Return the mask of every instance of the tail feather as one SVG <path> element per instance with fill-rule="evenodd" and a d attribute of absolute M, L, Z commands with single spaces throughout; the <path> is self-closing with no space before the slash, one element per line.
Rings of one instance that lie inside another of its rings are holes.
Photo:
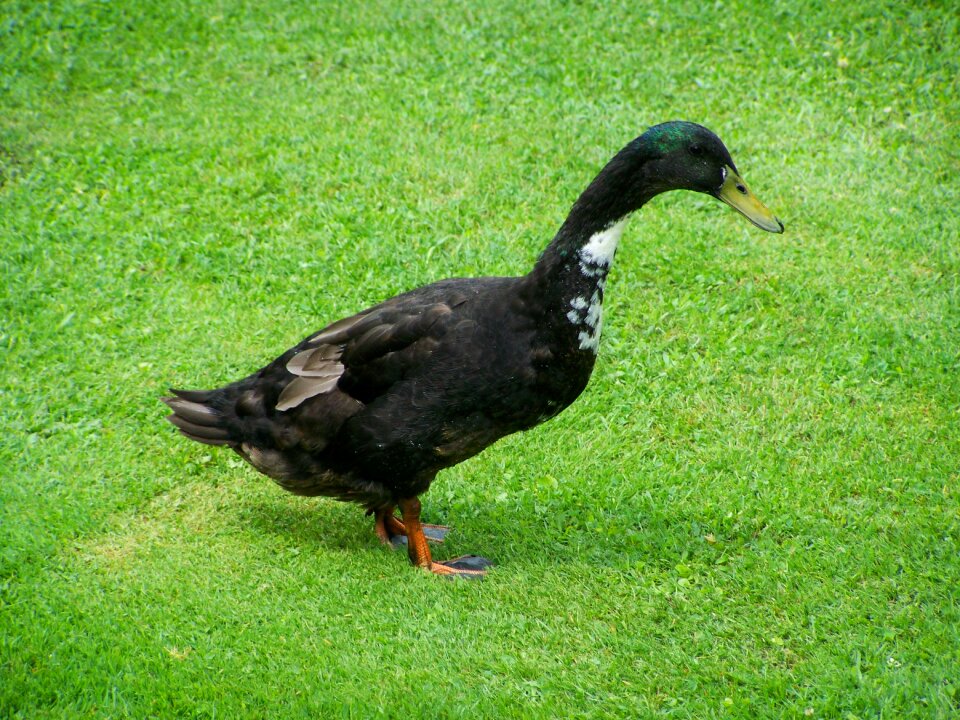
<path fill-rule="evenodd" d="M 195 403 L 208 404 L 215 395 L 216 391 L 206 390 L 181 390 L 170 388 L 169 391 L 173 393 L 179 398 Z"/>
<path fill-rule="evenodd" d="M 166 418 L 179 429 L 184 435 L 195 441 L 211 445 L 231 445 L 229 430 L 223 425 L 223 417 L 218 411 L 206 403 L 211 399 L 213 393 L 205 391 L 184 391 L 170 389 L 177 396 L 161 398 L 174 412 Z"/>

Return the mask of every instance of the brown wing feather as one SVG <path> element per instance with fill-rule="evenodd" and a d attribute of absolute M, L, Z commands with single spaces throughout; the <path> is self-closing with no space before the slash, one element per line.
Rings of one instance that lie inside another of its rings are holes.
<path fill-rule="evenodd" d="M 311 398 L 328 393 L 338 386 L 362 401 L 367 401 L 402 377 L 410 362 L 422 362 L 437 344 L 431 340 L 443 333 L 442 321 L 452 314 L 450 304 L 440 302 L 407 307 L 397 304 L 386 304 L 367 312 L 335 323 L 306 340 L 306 347 L 287 361 L 286 368 L 294 377 L 280 393 L 275 409 L 285 411 L 298 407 Z M 417 346 L 413 352 L 408 351 L 412 346 Z"/>

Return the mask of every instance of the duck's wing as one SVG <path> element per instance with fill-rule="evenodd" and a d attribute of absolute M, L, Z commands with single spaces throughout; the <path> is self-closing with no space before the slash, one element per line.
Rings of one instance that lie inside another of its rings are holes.
<path fill-rule="evenodd" d="M 395 298 L 359 314 L 334 323 L 308 338 L 285 361 L 285 369 L 292 377 L 280 393 L 276 405 L 277 411 L 289 411 L 302 405 L 310 399 L 330 393 L 336 389 L 363 403 L 369 403 L 427 360 L 439 347 L 442 339 L 456 322 L 455 309 L 467 302 L 468 296 L 460 292 L 452 291 L 439 298 L 435 292 L 425 297 L 413 293 Z"/>

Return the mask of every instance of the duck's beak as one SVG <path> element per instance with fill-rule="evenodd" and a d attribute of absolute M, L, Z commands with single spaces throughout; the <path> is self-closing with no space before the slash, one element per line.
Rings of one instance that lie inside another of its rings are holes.
<path fill-rule="evenodd" d="M 728 166 L 724 166 L 725 173 L 724 180 L 720 188 L 716 191 L 715 196 L 742 214 L 758 227 L 769 232 L 780 233 L 784 231 L 783 223 L 753 194 L 736 171 Z"/>

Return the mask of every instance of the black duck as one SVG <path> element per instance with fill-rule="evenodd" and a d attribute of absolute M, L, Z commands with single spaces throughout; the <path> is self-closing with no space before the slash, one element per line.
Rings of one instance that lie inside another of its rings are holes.
<path fill-rule="evenodd" d="M 169 418 L 187 437 L 202 443 L 228 446 L 287 490 L 303 496 L 326 496 L 360 504 L 375 517 L 375 531 L 385 544 L 405 536 L 412 564 L 442 575 L 481 576 L 490 562 L 472 555 L 443 563 L 432 560 L 427 539 L 442 539 L 446 528 L 421 525 L 419 496 L 428 489 L 439 471 L 477 454 L 498 439 L 553 418 L 579 396 L 588 382 L 599 349 L 605 281 L 627 218 L 657 194 L 680 188 L 705 193 L 726 202 L 764 230 L 782 233 L 783 225 L 747 188 L 722 141 L 708 129 L 690 122 L 669 122 L 652 127 L 621 150 L 578 198 L 558 232 L 529 273 L 523 276 L 445 279 L 400 295 L 319 330 L 247 378 L 210 391 L 172 391 L 176 396 L 164 399 L 173 411 Z"/>

